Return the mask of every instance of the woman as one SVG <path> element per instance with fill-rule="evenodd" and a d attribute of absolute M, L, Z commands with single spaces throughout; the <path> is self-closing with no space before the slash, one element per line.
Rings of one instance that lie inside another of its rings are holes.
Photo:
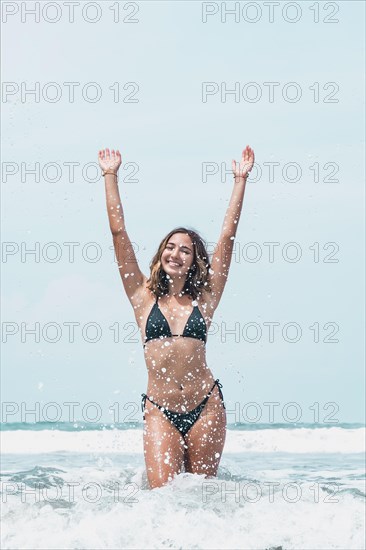
<path fill-rule="evenodd" d="M 219 240 L 214 251 L 211 266 L 203 240 L 195 231 L 180 227 L 173 230 L 163 239 L 150 265 L 149 279 L 140 270 L 125 225 L 118 187 L 117 175 L 121 162 L 121 152 L 107 149 L 99 151 L 99 163 L 105 179 L 107 210 L 119 269 L 124 288 L 134 310 L 135 317 L 143 338 L 145 358 L 148 374 L 147 394 L 143 394 L 142 405 L 144 412 L 144 451 L 148 482 L 151 488 L 159 487 L 173 479 L 174 475 L 183 471 L 200 474 L 210 477 L 216 476 L 225 441 L 226 429 L 226 417 L 221 385 L 213 376 L 206 363 L 205 348 L 207 333 L 220 300 L 227 280 L 234 240 L 242 207 L 246 181 L 254 163 L 254 151 L 248 146 L 244 149 L 239 165 L 233 159 L 234 186 Z"/>

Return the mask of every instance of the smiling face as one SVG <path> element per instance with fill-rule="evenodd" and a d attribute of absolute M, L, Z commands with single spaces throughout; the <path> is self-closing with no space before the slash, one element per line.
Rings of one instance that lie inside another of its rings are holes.
<path fill-rule="evenodd" d="M 162 253 L 161 260 L 162 268 L 171 278 L 179 276 L 180 277 L 187 275 L 194 259 L 194 251 L 192 241 L 188 234 L 182 233 L 174 233 L 169 239 Z"/>

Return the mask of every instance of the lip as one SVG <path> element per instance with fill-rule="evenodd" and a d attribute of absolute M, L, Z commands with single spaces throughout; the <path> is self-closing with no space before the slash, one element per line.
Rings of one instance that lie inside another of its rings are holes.
<path fill-rule="evenodd" d="M 182 264 L 177 264 L 179 263 L 169 261 L 168 263 L 170 263 L 168 264 L 174 267 L 181 267 Z"/>

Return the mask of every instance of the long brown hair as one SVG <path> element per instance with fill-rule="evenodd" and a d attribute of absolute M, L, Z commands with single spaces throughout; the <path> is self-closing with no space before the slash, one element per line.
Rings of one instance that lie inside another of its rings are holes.
<path fill-rule="evenodd" d="M 150 277 L 147 282 L 148 284 L 147 288 L 153 292 L 156 296 L 160 297 L 168 293 L 169 287 L 168 277 L 161 265 L 161 257 L 164 250 L 172 235 L 178 233 L 183 233 L 188 234 L 192 241 L 193 245 L 193 261 L 186 278 L 182 293 L 191 295 L 194 300 L 202 294 L 202 290 L 212 291 L 209 281 L 209 271 L 211 266 L 206 248 L 206 244 L 202 237 L 194 230 L 183 227 L 178 227 L 169 232 L 162 240 L 150 264 Z"/>

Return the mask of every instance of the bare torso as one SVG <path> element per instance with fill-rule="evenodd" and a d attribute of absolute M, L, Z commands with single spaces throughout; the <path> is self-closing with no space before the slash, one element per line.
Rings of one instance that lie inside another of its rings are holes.
<path fill-rule="evenodd" d="M 213 375 L 207 365 L 205 343 L 201 340 L 193 338 L 178 336 L 174 336 L 161 339 L 149 340 L 144 348 L 144 353 L 148 376 L 147 394 L 161 405 L 173 410 L 181 410 L 183 406 L 188 410 L 195 408 L 205 397 L 214 383 Z M 191 296 L 186 295 L 182 297 L 164 296 L 158 300 L 158 306 L 168 321 L 172 334 L 182 334 L 187 321 L 195 305 L 197 305 L 208 330 L 212 321 L 212 309 L 210 297 L 210 293 L 206 292 L 194 302 Z M 135 316 L 143 342 L 145 341 L 145 329 L 147 320 L 156 299 L 155 295 L 147 288 L 145 279 L 144 286 L 133 301 L 133 305 Z"/>

